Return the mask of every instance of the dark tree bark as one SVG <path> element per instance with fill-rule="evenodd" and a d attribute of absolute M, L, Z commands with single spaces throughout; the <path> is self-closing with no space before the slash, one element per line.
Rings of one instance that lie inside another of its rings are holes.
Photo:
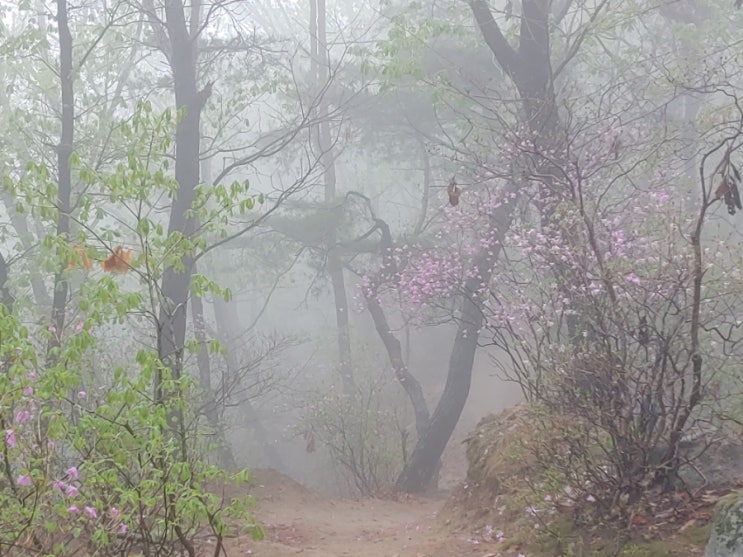
<path fill-rule="evenodd" d="M 67 240 L 70 230 L 70 215 L 72 183 L 70 158 L 73 150 L 74 132 L 74 98 L 72 53 L 73 43 L 69 25 L 67 0 L 57 0 L 57 18 L 60 53 L 60 76 L 62 109 L 61 114 L 61 130 L 60 141 L 57 147 L 58 171 L 57 211 L 58 217 L 56 231 L 57 236 Z M 53 353 L 59 346 L 59 339 L 65 324 L 66 308 L 69 286 L 64 274 L 66 266 L 63 261 L 58 261 L 59 266 L 54 278 L 54 288 L 51 321 L 57 332 L 51 335 L 48 350 L 49 358 L 54 358 Z"/>
<path fill-rule="evenodd" d="M 500 206 L 490 217 L 490 228 L 496 241 L 491 250 L 484 250 L 476 257 L 474 278 L 466 280 L 455 341 L 450 358 L 446 384 L 438 403 L 423 433 L 419 438 L 409 460 L 396 481 L 396 490 L 409 493 L 418 493 L 427 490 L 432 484 L 437 474 L 441 457 L 460 417 L 469 394 L 475 355 L 480 331 L 483 324 L 482 303 L 482 284 L 489 284 L 495 262 L 499 256 L 504 236 L 511 224 L 514 202 L 510 201 Z"/>
<path fill-rule="evenodd" d="M 171 208 L 168 230 L 168 234 L 181 234 L 185 240 L 192 239 L 196 231 L 196 219 L 188 214 L 195 198 L 195 189 L 199 182 L 200 128 L 200 118 L 203 107 L 211 92 L 210 84 L 200 91 L 197 85 L 197 36 L 191 36 L 189 29 L 198 29 L 198 2 L 191 6 L 191 26 L 187 23 L 183 1 L 165 0 L 165 21 L 168 40 L 167 50 L 174 80 L 175 104 L 181 115 L 176 128 L 175 153 L 175 177 L 179 186 Z M 182 361 L 185 338 L 188 300 L 191 278 L 193 274 L 194 258 L 190 252 L 182 258 L 183 270 L 169 267 L 164 271 L 161 288 L 161 306 L 158 318 L 158 353 L 161 360 L 177 381 L 182 375 Z M 161 380 L 156 385 L 156 399 L 163 400 Z"/>
<path fill-rule="evenodd" d="M 500 252 L 500 242 L 511 224 L 513 203 L 506 203 L 491 216 L 491 228 L 499 243 L 492 249 L 493 256 L 483 252 L 475 262 L 479 279 L 466 281 L 460 312 L 458 328 L 450 357 L 446 385 L 424 435 L 420 437 L 411 457 L 398 479 L 396 487 L 399 491 L 420 492 L 428 489 L 435 476 L 438 462 L 458 422 L 469 394 L 473 367 L 480 329 L 483 323 L 480 294 L 482 284 L 490 281 L 493 265 Z M 522 117 L 538 146 L 545 147 L 551 144 L 559 127 L 559 119 L 555 97 L 551 59 L 549 28 L 550 0 L 523 0 L 518 48 L 513 48 L 501 31 L 491 12 L 486 0 L 470 0 L 470 6 L 483 38 L 503 71 L 511 78 L 519 94 L 522 106 Z M 539 169 L 547 181 L 554 173 L 554 168 Z"/>

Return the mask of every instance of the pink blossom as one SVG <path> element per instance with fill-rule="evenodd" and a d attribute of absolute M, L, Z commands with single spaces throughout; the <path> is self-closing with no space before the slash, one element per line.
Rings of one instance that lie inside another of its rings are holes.
<path fill-rule="evenodd" d="M 72 466 L 66 470 L 66 474 L 73 479 L 78 479 L 79 475 L 78 469 L 74 466 Z"/>
<path fill-rule="evenodd" d="M 122 535 L 127 533 L 128 529 L 127 525 L 125 523 L 121 523 L 119 527 L 119 533 L 122 534 Z"/>
<path fill-rule="evenodd" d="M 55 334 L 57 331 L 55 326 L 54 325 L 50 325 L 48 328 L 48 330 L 51 334 Z"/>
<path fill-rule="evenodd" d="M 75 328 L 75 331 L 79 333 L 80 332 L 83 330 L 84 326 L 85 325 L 81 322 L 77 324 Z"/>
<path fill-rule="evenodd" d="M 56 480 L 52 485 L 53 488 L 61 492 L 65 489 L 65 483 L 60 480 Z"/>
<path fill-rule="evenodd" d="M 12 429 L 7 429 L 5 433 L 5 440 L 7 445 L 11 448 L 15 448 L 17 443 L 16 442 L 16 435 L 14 430 Z"/>
<path fill-rule="evenodd" d="M 27 486 L 31 484 L 31 478 L 27 475 L 20 475 L 16 480 L 16 484 L 20 486 Z"/>
<path fill-rule="evenodd" d="M 80 511 L 78 507 L 76 507 L 78 506 L 73 504 L 68 507 L 68 509 L 67 509 L 70 514 L 79 514 Z"/>
<path fill-rule="evenodd" d="M 83 390 L 78 392 L 78 398 L 83 399 L 87 398 L 87 392 Z"/>
<path fill-rule="evenodd" d="M 69 497 L 75 497 L 79 492 L 78 488 L 76 486 L 72 485 L 67 485 L 65 489 L 65 494 Z"/>
<path fill-rule="evenodd" d="M 15 423 L 20 424 L 24 423 L 26 421 L 31 418 L 31 413 L 26 409 L 25 409 L 18 412 L 15 417 Z"/>
<path fill-rule="evenodd" d="M 55 448 L 55 444 L 54 441 L 49 440 L 48 442 L 47 440 L 47 448 L 50 452 L 51 451 Z"/>
<path fill-rule="evenodd" d="M 119 516 L 119 510 L 115 507 L 111 507 L 110 512 L 109 510 L 110 515 L 113 520 L 117 520 Z"/>
<path fill-rule="evenodd" d="M 641 282 L 640 278 L 634 273 L 630 273 L 625 276 L 626 281 L 636 285 L 639 285 Z"/>
<path fill-rule="evenodd" d="M 34 391 L 32 386 L 26 386 L 23 390 L 23 395 L 28 397 L 32 396 Z"/>
<path fill-rule="evenodd" d="M 96 519 L 98 515 L 97 516 L 97 512 L 95 508 L 91 506 L 85 506 L 85 511 L 89 518 L 92 519 Z"/>

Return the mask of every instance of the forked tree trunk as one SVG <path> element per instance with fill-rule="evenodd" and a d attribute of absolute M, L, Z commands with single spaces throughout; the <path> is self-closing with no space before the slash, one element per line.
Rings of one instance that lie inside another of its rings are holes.
<path fill-rule="evenodd" d="M 482 285 L 488 284 L 493 272 L 493 267 L 500 253 L 504 236 L 511 224 L 514 201 L 508 201 L 495 210 L 490 219 L 495 243 L 490 250 L 484 250 L 476 257 L 474 277 L 466 281 L 456 336 L 450 357 L 446 384 L 439 401 L 423 433 L 419 438 L 409 460 L 397 479 L 396 490 L 411 493 L 420 493 L 430 488 L 438 472 L 440 459 L 461 415 L 470 391 L 474 361 L 480 330 L 483 324 L 483 316 L 481 307 Z"/>
<path fill-rule="evenodd" d="M 465 286 L 456 336 L 450 357 L 446 385 L 424 435 L 420 437 L 410 459 L 400 475 L 396 484 L 397 491 L 422 492 L 429 487 L 436 474 L 436 466 L 458 422 L 469 394 L 480 329 L 483 323 L 480 294 L 482 285 L 489 283 L 494 263 L 500 253 L 501 241 L 511 224 L 513 201 L 508 201 L 491 214 L 491 231 L 498 240 L 491 255 L 484 251 L 475 262 L 477 280 L 468 280 Z M 550 0 L 523 0 L 518 49 L 514 49 L 502 33 L 493 17 L 486 0 L 470 0 L 470 6 L 483 38 L 503 70 L 511 78 L 519 93 L 523 109 L 522 116 L 527 127 L 535 136 L 546 142 L 553 140 L 553 132 L 558 129 L 558 115 L 554 93 L 549 34 Z"/>

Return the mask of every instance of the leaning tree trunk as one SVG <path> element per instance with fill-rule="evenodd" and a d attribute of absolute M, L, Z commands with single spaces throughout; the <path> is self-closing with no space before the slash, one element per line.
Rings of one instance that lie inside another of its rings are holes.
<path fill-rule="evenodd" d="M 396 490 L 408 492 L 421 492 L 429 487 L 436 474 L 436 466 L 458 422 L 469 394 L 480 329 L 483 323 L 480 294 L 483 285 L 490 281 L 493 265 L 500 252 L 500 242 L 511 224 L 513 200 L 498 208 L 491 217 L 491 229 L 498 240 L 491 255 L 484 251 L 475 262 L 477 280 L 470 280 L 466 283 L 456 336 L 450 357 L 446 385 L 424 435 L 420 437 L 410 459 L 398 478 Z M 486 0 L 470 0 L 470 7 L 484 39 L 499 64 L 516 86 L 522 103 L 522 116 L 527 127 L 542 145 L 554 140 L 554 131 L 558 129 L 558 116 L 553 85 L 550 57 L 549 24 L 549 0 L 523 0 L 518 49 L 514 49 L 502 33 L 493 17 Z"/>
<path fill-rule="evenodd" d="M 368 296 L 366 299 L 369 312 L 375 324 L 376 330 L 386 349 L 390 363 L 397 379 L 407 394 L 413 408 L 417 434 L 419 438 L 424 435 L 430 420 L 430 413 L 420 384 L 415 377 L 410 373 L 403 357 L 401 344 L 399 340 L 392 332 L 383 309 L 380 304 L 374 296 Z"/>
<path fill-rule="evenodd" d="M 491 249 L 481 251 L 474 264 L 476 271 L 465 285 L 457 332 L 450 358 L 446 384 L 439 401 L 423 433 L 419 438 L 409 460 L 396 481 L 396 490 L 411 493 L 422 492 L 430 487 L 437 473 L 441 456 L 458 422 L 468 397 L 471 384 L 474 361 L 480 330 L 483 324 L 482 303 L 483 284 L 488 284 L 492 275 L 495 262 L 499 256 L 505 234 L 511 224 L 514 202 L 510 201 L 500 206 L 490 217 L 490 227 L 496 240 Z"/>

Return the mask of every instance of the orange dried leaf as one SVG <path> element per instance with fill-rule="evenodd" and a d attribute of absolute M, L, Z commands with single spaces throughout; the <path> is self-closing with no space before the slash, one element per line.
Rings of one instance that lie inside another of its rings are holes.
<path fill-rule="evenodd" d="M 125 250 L 122 246 L 117 246 L 109 257 L 100 264 L 105 272 L 127 273 L 131 265 L 132 254 L 132 250 L 129 249 Z"/>
<path fill-rule="evenodd" d="M 76 246 L 77 257 L 70 261 L 69 262 L 67 268 L 69 270 L 76 267 L 80 264 L 86 271 L 90 271 L 93 267 L 85 249 L 81 246 Z"/>

